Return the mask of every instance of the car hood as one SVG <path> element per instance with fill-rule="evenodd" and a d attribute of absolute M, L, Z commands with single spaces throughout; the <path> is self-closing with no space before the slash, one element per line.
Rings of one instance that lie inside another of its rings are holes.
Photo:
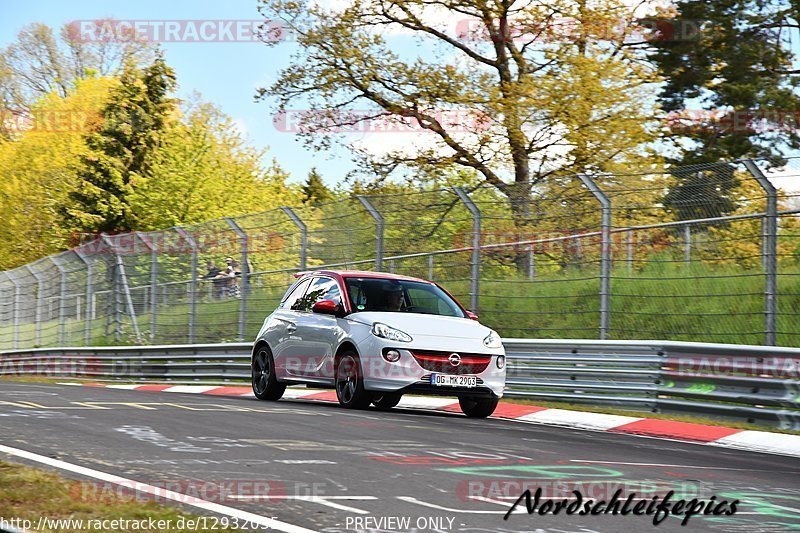
<path fill-rule="evenodd" d="M 380 322 L 404 332 L 412 336 L 425 336 L 448 337 L 483 340 L 489 333 L 491 329 L 474 320 L 463 318 L 404 312 L 360 312 L 349 315 L 348 319 L 370 326 L 375 322 Z"/>

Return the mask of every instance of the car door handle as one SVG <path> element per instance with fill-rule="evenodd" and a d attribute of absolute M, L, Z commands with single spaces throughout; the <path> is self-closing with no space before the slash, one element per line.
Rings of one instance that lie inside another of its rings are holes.
<path fill-rule="evenodd" d="M 296 331 L 297 327 L 295 324 L 291 323 L 290 322 L 287 326 L 287 332 L 292 333 L 293 333 Z"/>

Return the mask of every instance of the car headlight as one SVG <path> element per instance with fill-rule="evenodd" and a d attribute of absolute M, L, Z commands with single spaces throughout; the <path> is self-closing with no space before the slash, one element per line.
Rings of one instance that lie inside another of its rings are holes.
<path fill-rule="evenodd" d="M 483 344 L 488 348 L 494 349 L 502 347 L 502 342 L 499 336 L 496 332 L 492 331 L 483 339 Z"/>
<path fill-rule="evenodd" d="M 371 331 L 373 335 L 393 341 L 402 342 L 411 342 L 413 339 L 406 333 L 379 322 L 375 322 L 372 327 Z"/>

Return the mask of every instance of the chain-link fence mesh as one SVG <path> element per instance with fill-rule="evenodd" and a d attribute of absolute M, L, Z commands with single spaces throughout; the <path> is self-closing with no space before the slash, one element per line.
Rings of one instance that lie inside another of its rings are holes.
<path fill-rule="evenodd" d="M 658 339 L 800 346 L 800 159 L 792 159 L 763 177 L 766 162 L 734 162 L 638 172 L 548 178 L 546 183 L 463 188 L 441 187 L 404 193 L 356 196 L 324 204 L 290 207 L 156 232 L 103 235 L 76 248 L 0 274 L 0 349 L 66 345 L 208 343 L 251 339 L 279 301 L 297 271 L 321 268 L 380 270 L 435 280 L 480 316 L 481 321 L 508 337 Z"/>

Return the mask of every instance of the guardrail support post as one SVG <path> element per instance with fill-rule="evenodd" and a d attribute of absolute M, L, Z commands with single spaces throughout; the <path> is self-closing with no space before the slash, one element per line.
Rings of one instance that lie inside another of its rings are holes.
<path fill-rule="evenodd" d="M 384 235 L 385 221 L 383 217 L 365 195 L 357 195 L 356 197 L 365 208 L 375 221 L 376 225 L 376 238 L 375 267 L 376 271 L 382 271 L 384 245 Z"/>
<path fill-rule="evenodd" d="M 250 284 L 248 238 L 247 234 L 232 218 L 226 217 L 225 220 L 237 235 L 240 242 L 242 270 L 241 283 L 240 308 L 240 313 L 238 327 L 238 339 L 244 342 L 246 335 L 246 327 L 247 301 L 250 290 Z"/>
<path fill-rule="evenodd" d="M 84 328 L 85 342 L 86 346 L 90 346 L 91 344 L 92 319 L 93 279 L 93 263 L 81 252 L 79 248 L 75 248 L 76 255 L 86 266 L 86 290 L 85 295 L 86 299 L 84 321 Z"/>
<path fill-rule="evenodd" d="M 188 328 L 188 343 L 193 345 L 195 338 L 195 327 L 196 319 L 197 297 L 198 271 L 198 249 L 195 241 L 183 228 L 175 227 L 176 232 L 190 245 L 192 250 L 191 261 L 190 301 L 190 308 Z"/>
<path fill-rule="evenodd" d="M 777 190 L 752 160 L 744 160 L 743 164 L 765 192 L 767 196 L 766 218 L 764 220 L 764 244 L 765 282 L 765 337 L 764 344 L 768 346 L 775 346 L 777 341 L 777 329 L 776 325 L 777 307 L 777 209 Z"/>
<path fill-rule="evenodd" d="M 288 206 L 281 206 L 280 208 L 291 220 L 300 231 L 301 243 L 300 241 L 299 262 L 299 271 L 306 271 L 307 257 L 307 247 L 308 243 L 307 226 L 293 210 Z"/>
<path fill-rule="evenodd" d="M 610 329 L 610 288 L 611 266 L 611 241 L 610 236 L 612 212 L 611 202 L 607 195 L 601 190 L 589 175 L 577 175 L 583 183 L 595 197 L 601 205 L 601 250 L 600 273 L 600 314 L 599 337 L 602 341 L 608 338 Z"/>
<path fill-rule="evenodd" d="M 141 343 L 141 338 L 136 315 L 131 296 L 123 261 L 113 241 L 106 234 L 101 234 L 101 238 L 111 249 L 115 257 L 116 271 L 126 302 L 137 343 Z M 117 332 L 119 333 L 121 326 L 121 322 L 117 321 Z M 112 294 L 116 302 L 116 295 Z"/>
<path fill-rule="evenodd" d="M 31 274 L 37 282 L 37 296 L 35 310 L 35 315 L 34 319 L 35 323 L 35 346 L 41 346 L 42 311 L 44 287 L 43 281 L 30 265 L 25 265 L 26 268 Z"/>
<path fill-rule="evenodd" d="M 62 347 L 65 345 L 66 329 L 66 312 L 65 303 L 67 288 L 67 272 L 56 258 L 56 256 L 48 256 L 49 260 L 56 266 L 60 274 L 60 286 L 59 309 L 58 313 L 59 319 L 59 323 L 58 346 Z"/>
<path fill-rule="evenodd" d="M 19 349 L 19 332 L 21 305 L 21 293 L 19 285 L 11 273 L 7 271 L 5 274 L 8 279 L 14 287 L 13 312 L 13 349 Z"/>
<path fill-rule="evenodd" d="M 471 268 L 470 283 L 470 307 L 473 312 L 478 312 L 479 300 L 480 257 L 482 216 L 480 209 L 478 207 L 461 187 L 452 187 L 455 193 L 470 212 L 473 218 L 472 241 L 472 251 L 470 263 Z"/>

